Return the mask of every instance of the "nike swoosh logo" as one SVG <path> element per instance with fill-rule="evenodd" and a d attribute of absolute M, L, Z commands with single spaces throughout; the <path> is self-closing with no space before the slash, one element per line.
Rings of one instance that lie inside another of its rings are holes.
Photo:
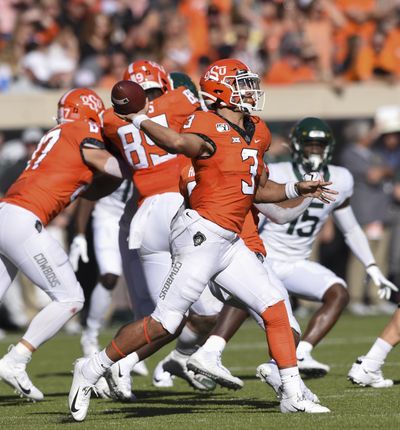
<path fill-rule="evenodd" d="M 121 372 L 119 362 L 118 365 L 118 374 L 119 378 L 122 378 L 123 376 Z"/>
<path fill-rule="evenodd" d="M 305 408 L 298 408 L 294 406 L 293 407 L 294 409 L 299 412 L 305 412 Z"/>
<path fill-rule="evenodd" d="M 75 409 L 77 408 L 75 406 L 79 391 L 79 389 L 78 389 L 73 400 L 71 407 L 71 412 L 75 413 L 79 411 L 79 409 Z"/>
<path fill-rule="evenodd" d="M 31 393 L 31 389 L 27 389 L 21 386 L 21 385 L 18 381 L 17 383 L 20 389 L 23 393 L 27 395 Z"/>
<path fill-rule="evenodd" d="M 261 140 L 262 139 L 257 139 L 256 138 L 255 143 L 259 143 Z"/>

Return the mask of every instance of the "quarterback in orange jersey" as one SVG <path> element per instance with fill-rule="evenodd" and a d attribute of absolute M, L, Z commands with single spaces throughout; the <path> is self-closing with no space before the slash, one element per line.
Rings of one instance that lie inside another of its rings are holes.
<path fill-rule="evenodd" d="M 33 352 L 43 343 L 56 334 L 70 318 L 82 308 L 84 301 L 83 293 L 66 254 L 57 241 L 50 236 L 45 227 L 51 220 L 82 192 L 90 186 L 95 171 L 107 172 L 122 179 L 122 173 L 117 159 L 105 150 L 100 131 L 100 117 L 104 109 L 103 101 L 93 91 L 86 89 L 74 89 L 65 94 L 59 102 L 58 117 L 59 124 L 43 136 L 25 170 L 0 202 L 0 297 L 2 297 L 15 277 L 19 269 L 34 283 L 47 293 L 52 300 L 32 321 L 21 341 L 0 360 L 0 378 L 13 387 L 20 394 L 32 400 L 43 400 L 43 395 L 31 382 L 25 370 Z"/>
<path fill-rule="evenodd" d="M 302 195 L 328 201 L 332 199 L 330 190 L 325 187 L 331 183 L 319 181 L 304 181 L 279 184 L 268 181 L 263 166 L 263 156 L 269 145 L 269 131 L 260 119 L 249 114 L 251 110 L 262 110 L 264 94 L 259 87 L 259 77 L 240 61 L 231 59 L 217 61 L 210 66 L 200 81 L 200 87 L 210 112 L 198 111 L 189 116 L 180 133 L 158 124 L 146 115 L 148 106 L 140 112 L 126 116 L 138 130 L 143 130 L 156 145 L 169 152 L 182 154 L 191 159 L 195 170 L 196 185 L 191 195 L 189 208 L 182 207 L 174 218 L 171 226 L 170 243 L 172 254 L 172 266 L 160 292 L 156 308 L 150 317 L 124 326 L 108 346 L 95 357 L 76 361 L 69 399 L 71 413 L 75 420 L 84 420 L 90 401 L 90 386 L 115 362 L 146 344 L 162 339 L 176 331 L 189 307 L 199 298 L 208 282 L 231 265 L 239 266 L 237 281 L 227 291 L 259 314 L 267 328 L 266 333 L 271 356 L 277 361 L 283 384 L 283 392 L 280 407 L 282 412 L 305 412 L 314 413 L 329 412 L 329 409 L 304 398 L 298 370 L 294 342 L 282 294 L 267 274 L 262 264 L 239 237 L 246 216 L 254 202 L 279 202 Z"/>
<path fill-rule="evenodd" d="M 104 116 L 103 135 L 116 147 L 131 166 L 135 188 L 134 197 L 127 202 L 120 224 L 120 248 L 124 273 L 134 310 L 135 318 L 139 319 L 149 315 L 153 312 L 164 280 L 170 270 L 171 260 L 169 237 L 171 221 L 181 205 L 183 200 L 178 187 L 180 171 L 189 160 L 182 155 L 171 154 L 156 145 L 151 138 L 132 124 L 121 119 L 111 109 L 106 111 Z M 189 115 L 201 107 L 196 96 L 185 86 L 172 87 L 173 82 L 162 66 L 150 61 L 138 61 L 130 64 L 123 78 L 132 80 L 141 85 L 150 101 L 148 113 L 155 122 L 179 131 Z M 113 391 L 113 396 L 124 401 L 130 401 L 132 396 L 130 374 L 139 357 L 144 359 L 141 353 L 128 356 L 107 372 L 107 378 Z M 207 318 L 218 313 L 222 304 L 210 294 L 204 294 L 191 310 L 197 314 Z M 171 377 L 163 373 L 152 381 L 157 386 L 173 385 Z M 200 389 L 207 388 L 190 379 L 190 383 Z M 145 282 L 137 276 L 144 271 Z"/>

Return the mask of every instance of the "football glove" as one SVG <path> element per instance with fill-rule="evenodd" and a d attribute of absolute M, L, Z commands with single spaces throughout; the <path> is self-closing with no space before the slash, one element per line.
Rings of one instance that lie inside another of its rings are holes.
<path fill-rule="evenodd" d="M 378 288 L 378 296 L 382 299 L 390 300 L 389 299 L 392 291 L 398 292 L 398 287 L 388 280 L 382 273 L 378 266 L 374 264 L 367 267 L 366 270 L 367 273 Z"/>
<path fill-rule="evenodd" d="M 71 244 L 70 249 L 69 258 L 75 273 L 78 269 L 79 261 L 81 258 L 84 263 L 88 263 L 89 260 L 87 250 L 87 242 L 85 236 L 82 234 L 77 234 L 74 238 Z"/>

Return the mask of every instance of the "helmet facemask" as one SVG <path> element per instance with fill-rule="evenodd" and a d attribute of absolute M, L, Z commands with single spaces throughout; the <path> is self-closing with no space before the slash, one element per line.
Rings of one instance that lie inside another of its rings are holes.
<path fill-rule="evenodd" d="M 319 138 L 311 138 L 311 135 L 309 139 L 302 141 L 304 142 L 294 141 L 293 146 L 296 154 L 294 158 L 296 162 L 302 165 L 306 173 L 314 172 L 318 172 L 330 162 L 331 158 L 331 146 L 327 140 Z M 304 146 L 308 143 L 306 142 L 316 142 L 324 146 L 323 152 L 319 153 L 314 153 L 306 154 Z M 316 134 L 322 132 L 316 131 L 311 131 L 310 134 Z"/>
<path fill-rule="evenodd" d="M 252 111 L 262 111 L 265 103 L 265 95 L 264 91 L 260 89 L 260 79 L 258 75 L 247 71 L 237 73 L 239 74 L 235 76 L 225 76 L 222 81 L 224 85 L 228 86 L 231 90 L 230 104 L 238 107 L 240 111 L 249 113 Z M 252 99 L 252 102 L 249 102 L 248 99 Z"/>

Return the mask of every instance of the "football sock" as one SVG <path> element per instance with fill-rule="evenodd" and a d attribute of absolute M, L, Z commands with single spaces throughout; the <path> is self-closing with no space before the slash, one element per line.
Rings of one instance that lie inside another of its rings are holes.
<path fill-rule="evenodd" d="M 222 354 L 223 351 L 226 345 L 226 343 L 225 339 L 219 336 L 213 335 L 207 339 L 207 340 L 202 347 L 203 352 L 212 352 Z"/>
<path fill-rule="evenodd" d="M 22 363 L 27 364 L 30 360 L 32 356 L 32 352 L 23 344 L 20 342 L 13 348 L 11 348 L 7 355 L 10 359 L 18 363 Z"/>
<path fill-rule="evenodd" d="M 122 374 L 127 374 L 131 373 L 132 369 L 139 361 L 138 353 L 134 352 L 130 354 L 118 361 L 120 369 Z"/>
<path fill-rule="evenodd" d="M 275 374 L 275 377 L 278 378 L 278 377 L 281 378 L 280 370 L 279 370 L 275 361 L 276 360 L 271 359 L 268 363 L 270 364 L 270 369 L 271 369 L 273 374 Z M 300 376 L 299 384 L 300 382 L 300 388 L 303 393 L 307 388 L 304 382 Z"/>
<path fill-rule="evenodd" d="M 102 327 L 104 322 L 104 316 L 108 309 L 111 303 L 112 299 L 112 291 L 105 288 L 101 283 L 97 283 L 91 295 L 89 311 L 86 324 L 87 326 L 86 333 L 90 336 L 97 337 L 99 331 Z"/>
<path fill-rule="evenodd" d="M 297 354 L 297 358 L 300 359 L 304 358 L 304 356 L 310 354 L 313 348 L 313 345 L 310 343 L 306 341 L 300 341 L 297 347 L 296 354 Z"/>
<path fill-rule="evenodd" d="M 266 335 L 271 357 L 275 360 L 280 369 L 285 368 L 297 367 L 296 349 L 284 301 L 283 300 L 269 307 L 261 314 L 266 328 Z"/>
<path fill-rule="evenodd" d="M 363 364 L 365 364 L 366 368 L 372 371 L 376 371 L 380 369 L 385 360 L 387 356 L 393 348 L 393 346 L 387 342 L 380 338 L 377 338 L 375 342 L 369 351 L 363 359 Z"/>
<path fill-rule="evenodd" d="M 283 369 L 279 369 L 280 376 L 282 381 L 283 391 L 286 397 L 291 397 L 296 395 L 301 398 L 302 396 L 301 380 L 298 368 L 296 367 L 287 368 Z"/>
<path fill-rule="evenodd" d="M 83 308 L 83 302 L 59 302 L 53 301 L 43 308 L 32 320 L 23 338 L 36 349 L 43 343 L 53 337 L 64 325 L 71 317 Z"/>
<path fill-rule="evenodd" d="M 93 384 L 95 384 L 99 378 L 103 375 L 106 370 L 111 367 L 114 362 L 108 357 L 104 349 L 96 354 L 88 360 L 86 364 L 82 368 L 82 372 L 84 377 L 89 380 Z"/>
<path fill-rule="evenodd" d="M 182 354 L 187 355 L 192 355 L 198 348 L 198 344 L 200 343 L 202 336 L 201 336 L 186 325 L 185 325 L 182 331 L 177 340 L 176 350 Z"/>

